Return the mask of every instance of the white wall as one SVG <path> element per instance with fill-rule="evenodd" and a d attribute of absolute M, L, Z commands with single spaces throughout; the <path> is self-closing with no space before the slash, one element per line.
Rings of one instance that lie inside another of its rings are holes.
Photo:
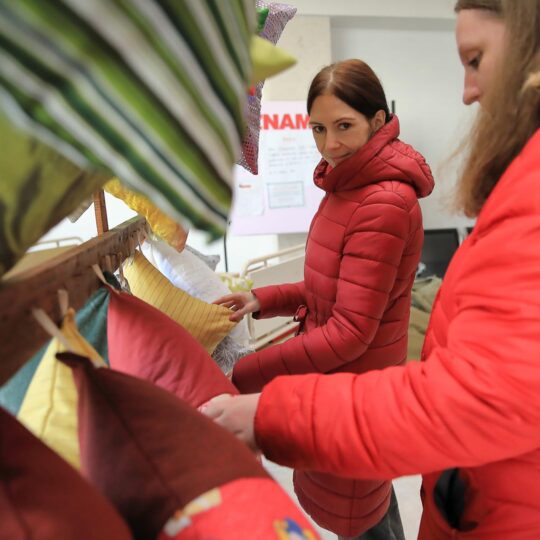
<path fill-rule="evenodd" d="M 297 7 L 299 15 L 338 16 L 354 17 L 358 16 L 414 18 L 432 18 L 453 19 L 453 8 L 456 0 L 288 0 L 284 2 Z"/>
<path fill-rule="evenodd" d="M 355 57 L 363 59 L 371 66 L 381 79 L 389 102 L 394 99 L 401 126 L 401 138 L 416 148 L 425 156 L 433 171 L 436 182 L 436 188 L 431 196 L 421 202 L 424 215 L 425 228 L 440 228 L 468 225 L 469 220 L 451 213 L 449 206 L 457 174 L 458 160 L 448 163 L 450 156 L 466 133 L 474 114 L 473 108 L 466 108 L 461 101 L 463 71 L 456 52 L 452 21 L 363 17 L 353 18 L 333 18 L 332 27 L 332 55 L 334 61 Z"/>

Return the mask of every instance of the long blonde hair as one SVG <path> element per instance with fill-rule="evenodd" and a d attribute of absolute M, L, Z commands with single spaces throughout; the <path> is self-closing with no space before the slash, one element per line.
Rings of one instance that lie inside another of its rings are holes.
<path fill-rule="evenodd" d="M 458 186 L 457 205 L 466 215 L 473 217 L 477 215 L 502 175 L 513 159 L 517 156 L 529 139 L 540 126 L 540 0 L 502 0 L 502 15 L 505 25 L 507 41 L 504 56 L 500 64 L 492 85 L 486 93 L 483 104 L 471 133 L 463 172 Z"/>

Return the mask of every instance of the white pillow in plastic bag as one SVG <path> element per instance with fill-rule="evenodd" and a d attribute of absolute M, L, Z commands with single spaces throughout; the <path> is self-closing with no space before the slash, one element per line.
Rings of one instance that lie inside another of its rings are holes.
<path fill-rule="evenodd" d="M 148 238 L 142 245 L 142 251 L 147 260 L 167 278 L 173 285 L 206 302 L 210 303 L 220 297 L 230 293 L 230 291 L 215 272 L 210 269 L 201 259 L 188 250 L 179 252 L 164 242 Z M 244 347 L 248 347 L 249 341 L 247 322 L 244 318 L 229 334 L 237 343 Z"/>

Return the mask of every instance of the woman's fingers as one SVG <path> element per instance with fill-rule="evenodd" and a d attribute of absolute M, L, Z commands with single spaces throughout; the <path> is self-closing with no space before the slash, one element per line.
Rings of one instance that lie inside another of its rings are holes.
<path fill-rule="evenodd" d="M 226 303 L 233 302 L 234 303 L 237 299 L 237 294 L 229 294 L 221 297 L 217 299 L 212 302 L 214 304 L 219 304 L 221 305 Z"/>
<path fill-rule="evenodd" d="M 233 312 L 229 317 L 229 320 L 233 322 L 239 322 L 247 314 L 259 310 L 259 303 L 255 296 L 251 293 L 247 293 L 235 293 L 223 296 L 215 300 L 213 304 L 221 305 L 229 309 Z"/>
<path fill-rule="evenodd" d="M 245 307 L 240 309 L 235 310 L 233 309 L 233 313 L 229 316 L 229 320 L 233 322 L 238 322 L 243 319 L 244 315 L 250 311 L 247 311 Z"/>

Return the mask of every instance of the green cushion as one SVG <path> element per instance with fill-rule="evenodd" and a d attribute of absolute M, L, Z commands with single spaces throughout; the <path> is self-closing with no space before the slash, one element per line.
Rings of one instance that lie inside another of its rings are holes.
<path fill-rule="evenodd" d="M 108 175 L 98 172 L 85 172 L 58 152 L 28 134 L 11 123 L 1 110 L 2 103 L 0 99 L 0 139 L 1 143 L 0 160 L 1 181 L 0 198 L 0 276 L 12 267 L 22 256 L 44 233 L 77 207 L 83 199 L 88 197 L 108 179 Z"/>

